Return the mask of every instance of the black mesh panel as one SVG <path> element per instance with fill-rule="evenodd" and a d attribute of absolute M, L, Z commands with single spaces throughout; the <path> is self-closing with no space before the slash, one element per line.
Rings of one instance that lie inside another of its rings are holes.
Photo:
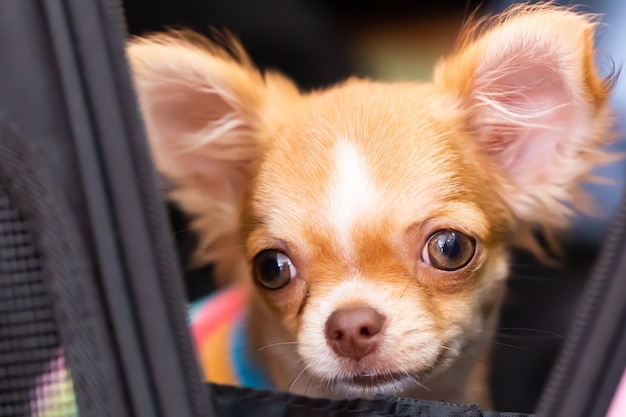
<path fill-rule="evenodd" d="M 0 118 L 0 416 L 67 417 L 85 416 L 96 417 L 126 417 L 123 398 L 124 383 L 119 375 L 104 311 L 99 295 L 97 282 L 89 261 L 89 247 L 80 232 L 78 219 L 73 217 L 68 198 L 78 196 L 76 186 L 67 193 L 63 191 L 64 177 L 52 173 L 48 159 L 52 154 L 36 144 L 34 140 Z M 68 369 L 72 369 L 71 382 Z"/>
<path fill-rule="evenodd" d="M 58 334 L 49 293 L 46 289 L 41 260 L 35 247 L 28 223 L 12 204 L 4 187 L 0 183 L 0 417 L 35 416 L 67 416 L 73 408 L 73 395 L 57 391 L 71 387 L 69 375 L 64 370 Z"/>

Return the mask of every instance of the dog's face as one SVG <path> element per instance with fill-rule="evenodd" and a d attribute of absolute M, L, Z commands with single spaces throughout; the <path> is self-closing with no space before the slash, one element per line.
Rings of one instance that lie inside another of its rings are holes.
<path fill-rule="evenodd" d="M 341 87 L 303 97 L 293 108 L 289 121 L 272 132 L 272 144 L 262 161 L 244 208 L 246 231 L 245 245 L 259 293 L 294 339 L 310 373 L 363 396 L 370 390 L 398 391 L 440 368 L 460 353 L 468 339 L 482 339 L 485 314 L 491 311 L 507 269 L 504 245 L 509 225 L 507 208 L 496 196 L 493 174 L 487 167 L 488 162 L 473 145 L 453 98 L 437 91 L 432 85 L 390 85 L 352 80 Z"/>
<path fill-rule="evenodd" d="M 241 53 L 237 61 L 218 48 L 178 34 L 159 35 L 131 42 L 129 53 L 157 167 L 177 185 L 170 195 L 196 217 L 195 224 L 208 246 L 204 259 L 221 262 L 221 276 L 236 272 L 250 277 L 267 316 L 257 324 L 282 327 L 296 345 L 303 364 L 298 369 L 349 394 L 392 393 L 418 383 L 451 365 L 469 343 L 485 337 L 487 324 L 494 316 L 507 269 L 507 250 L 512 244 L 529 244 L 530 226 L 561 227 L 570 206 L 578 203 L 578 183 L 604 157 L 598 148 L 609 139 L 608 99 L 611 81 L 599 78 L 593 63 L 593 25 L 586 16 L 558 8 L 524 6 L 478 26 L 465 36 L 456 53 L 438 64 L 432 83 L 387 84 L 353 79 L 328 90 L 302 94 L 286 79 L 272 72 L 262 77 Z M 224 268 L 242 263 L 243 269 Z"/>

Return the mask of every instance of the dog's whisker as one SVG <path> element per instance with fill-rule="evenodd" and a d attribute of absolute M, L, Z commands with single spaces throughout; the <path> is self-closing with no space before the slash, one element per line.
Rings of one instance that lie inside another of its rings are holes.
<path fill-rule="evenodd" d="M 498 340 L 511 341 L 513 342 L 518 341 L 522 341 L 545 340 L 557 340 L 564 341 L 568 340 L 564 337 L 560 337 L 547 335 L 513 335 L 502 333 L 496 333 L 495 335 Z"/>
<path fill-rule="evenodd" d="M 262 353 L 272 359 L 277 359 L 282 358 L 289 355 L 293 355 L 295 356 L 294 360 L 301 362 L 302 360 L 298 355 L 297 357 L 297 352 L 294 348 L 293 350 L 289 350 L 282 352 L 276 352 L 268 351 Z M 237 354 L 244 352 L 248 353 L 252 355 L 261 355 L 261 353 L 255 350 L 250 350 L 246 347 L 245 346 L 230 349 L 222 355 L 227 358 L 231 356 L 236 353 Z"/>
<path fill-rule="evenodd" d="M 308 380 L 305 386 L 304 393 L 304 395 L 307 395 L 309 389 L 312 382 L 312 377 L 310 376 L 308 376 Z"/>
<path fill-rule="evenodd" d="M 432 390 L 428 387 L 420 382 L 418 380 L 414 375 L 408 374 L 407 375 L 407 376 L 413 383 L 427 391 L 431 392 Z"/>
<path fill-rule="evenodd" d="M 410 284 L 410 280 L 409 282 L 408 280 L 403 290 L 400 295 L 400 298 L 404 298 L 403 297 Z"/>
<path fill-rule="evenodd" d="M 484 366 L 488 367 L 489 365 L 487 362 L 473 355 L 468 354 L 463 352 L 459 352 L 458 355 L 459 357 L 463 357 L 472 359 L 473 361 L 478 363 Z"/>
<path fill-rule="evenodd" d="M 310 367 L 311 366 L 307 366 L 302 369 L 302 370 L 291 383 L 289 386 L 288 390 L 290 393 L 293 389 L 298 380 Z"/>
<path fill-rule="evenodd" d="M 511 327 L 509 328 L 501 327 L 496 329 L 496 334 L 500 336 L 502 331 L 521 332 L 536 333 L 557 338 L 558 338 L 564 341 L 568 338 L 562 335 L 552 331 L 540 329 L 526 328 L 519 328 Z"/>
<path fill-rule="evenodd" d="M 455 350 L 447 346 L 438 344 L 433 344 L 433 346 L 439 347 L 439 348 L 453 352 L 455 352 Z"/>
<path fill-rule="evenodd" d="M 334 384 L 334 380 L 333 382 L 334 377 L 326 380 L 326 384 L 325 391 L 327 394 L 330 390 L 331 383 L 332 384 Z"/>
<path fill-rule="evenodd" d="M 527 351 L 528 349 L 521 346 L 520 346 L 504 343 L 489 339 L 490 338 L 483 339 L 471 338 L 467 338 L 467 340 L 471 341 L 487 343 L 504 347 L 507 347 L 517 349 L 523 351 Z"/>
<path fill-rule="evenodd" d="M 431 329 L 429 328 L 418 328 L 414 329 L 408 330 L 402 333 L 404 336 L 417 333 L 418 334 L 427 332 L 431 332 Z M 415 319 L 419 319 L 427 315 L 425 314 L 423 314 L 419 316 Z"/>
<path fill-rule="evenodd" d="M 493 334 L 500 338 L 514 339 L 521 340 L 528 340 L 531 338 L 542 337 L 547 337 L 556 338 L 566 342 L 567 338 L 566 337 L 558 333 L 547 330 L 528 328 L 513 328 L 515 327 L 507 328 L 502 328 L 498 328 L 493 330 L 489 329 L 477 329 L 473 331 L 476 333 L 482 333 Z M 523 332 L 529 334 L 522 335 L 508 334 L 505 332 Z"/>
<path fill-rule="evenodd" d="M 298 363 L 302 363 L 303 359 L 298 356 L 296 351 L 294 350 L 289 350 L 291 351 L 279 352 L 264 353 L 264 355 L 267 355 L 267 358 L 272 360 L 285 358 L 286 357 L 290 357 L 291 362 L 292 361 L 297 361 Z M 254 352 L 255 354 L 260 355 L 260 353 L 258 352 Z"/>
<path fill-rule="evenodd" d="M 288 345 L 297 345 L 302 343 L 295 341 L 287 341 L 285 342 L 279 342 L 266 345 L 255 350 L 258 352 L 259 352 L 272 347 Z"/>

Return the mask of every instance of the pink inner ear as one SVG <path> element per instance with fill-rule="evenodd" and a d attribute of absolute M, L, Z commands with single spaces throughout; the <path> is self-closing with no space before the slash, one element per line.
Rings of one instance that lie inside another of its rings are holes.
<path fill-rule="evenodd" d="M 154 87 L 149 96 L 151 122 L 159 130 L 160 136 L 167 136 L 166 146 L 177 153 L 187 153 L 198 149 L 203 145 L 217 140 L 222 132 L 227 134 L 229 130 L 238 128 L 242 123 L 238 116 L 234 107 L 216 90 L 201 84 L 191 85 L 187 82 L 179 81 L 172 81 L 166 85 Z"/>
<path fill-rule="evenodd" d="M 202 179 L 202 183 L 217 197 L 229 198 L 238 192 L 245 180 L 246 170 L 256 154 L 256 144 L 252 137 L 252 127 L 246 123 L 246 116 L 233 95 L 219 86 L 202 84 L 202 82 L 193 83 L 189 80 L 171 79 L 170 82 L 152 86 L 151 90 L 146 92 L 147 110 L 146 120 L 153 146 L 153 150 L 160 169 L 168 176 L 175 177 L 195 176 Z"/>
<path fill-rule="evenodd" d="M 556 70 L 545 64 L 510 71 L 516 65 L 525 65 L 521 62 L 511 63 L 505 68 L 490 71 L 489 77 L 482 76 L 478 80 L 475 97 L 478 107 L 478 116 L 475 121 L 480 135 L 486 143 L 488 151 L 519 185 L 537 185 L 551 181 L 552 172 L 558 168 L 559 158 L 576 127 L 576 112 L 563 81 Z"/>

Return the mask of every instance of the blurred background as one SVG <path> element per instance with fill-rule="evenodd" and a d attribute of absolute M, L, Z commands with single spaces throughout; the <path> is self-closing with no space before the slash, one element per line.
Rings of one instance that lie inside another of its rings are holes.
<path fill-rule="evenodd" d="M 443 1 L 395 0 L 378 1 L 334 0 L 124 0 L 130 34 L 141 34 L 170 27 L 186 27 L 208 35 L 211 27 L 226 28 L 238 36 L 256 63 L 262 68 L 275 68 L 290 76 L 304 90 L 324 87 L 354 75 L 390 80 L 428 80 L 435 61 L 451 49 L 463 21 L 473 13 L 498 12 L 510 5 L 510 1 Z M 617 163 L 602 169 L 599 173 L 612 179 L 615 185 L 609 187 L 590 186 L 589 191 L 596 196 L 600 212 L 597 218 L 581 216 L 574 221 L 574 229 L 564 240 L 566 251 L 562 268 L 542 267 L 526 254 L 515 254 L 507 301 L 503 312 L 497 339 L 494 343 L 491 373 L 495 410 L 529 412 L 533 410 L 560 346 L 567 334 L 567 329 L 579 296 L 589 275 L 612 217 L 621 199 L 626 175 L 624 163 Z M 616 0 L 577 1 L 583 10 L 606 15 L 598 37 L 601 67 L 610 70 L 612 62 L 619 68 L 626 57 L 625 38 L 626 2 Z M 189 232 L 185 215 L 171 205 L 171 216 L 182 264 L 186 265 L 196 244 L 194 233 Z M 194 300 L 212 291 L 211 265 L 194 270 L 186 269 L 185 274 L 188 299 Z M 623 77 L 617 87 L 614 102 L 618 115 L 626 116 L 626 89 Z M 622 140 L 614 147 L 617 152 L 626 150 Z M 617 117 L 623 127 L 625 117 Z"/>

